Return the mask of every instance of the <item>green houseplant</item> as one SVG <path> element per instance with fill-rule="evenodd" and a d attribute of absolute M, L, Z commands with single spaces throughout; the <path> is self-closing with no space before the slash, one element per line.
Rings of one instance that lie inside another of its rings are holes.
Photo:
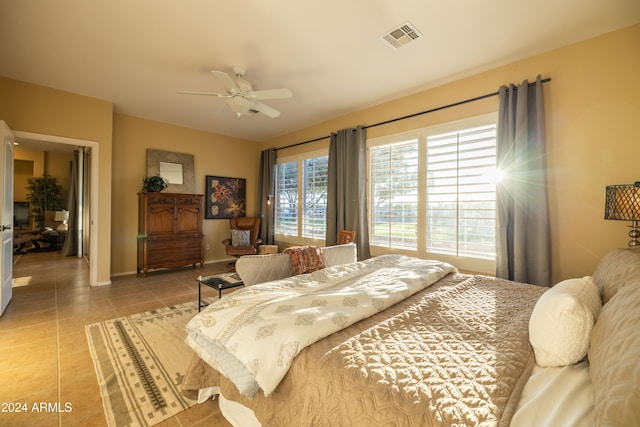
<path fill-rule="evenodd" d="M 29 201 L 32 214 L 35 223 L 40 230 L 44 225 L 44 215 L 45 211 L 55 211 L 63 208 L 63 195 L 62 197 L 63 187 L 58 184 L 56 178 L 45 173 L 43 176 L 30 178 L 27 181 L 27 201 Z"/>
<path fill-rule="evenodd" d="M 147 192 L 160 192 L 168 187 L 167 180 L 158 175 L 154 175 L 156 176 L 144 177 L 142 179 L 142 191 L 146 193 Z"/>

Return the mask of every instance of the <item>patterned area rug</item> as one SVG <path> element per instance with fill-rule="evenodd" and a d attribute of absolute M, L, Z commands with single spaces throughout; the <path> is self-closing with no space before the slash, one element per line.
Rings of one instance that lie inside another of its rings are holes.
<path fill-rule="evenodd" d="M 180 387 L 186 370 L 194 353 L 184 342 L 186 336 L 185 325 L 198 312 L 197 303 L 193 302 L 101 322 L 85 326 L 90 349 L 94 362 L 100 386 L 106 418 L 109 426 L 152 426 L 196 404 L 195 400 L 188 399 L 181 394 Z"/>

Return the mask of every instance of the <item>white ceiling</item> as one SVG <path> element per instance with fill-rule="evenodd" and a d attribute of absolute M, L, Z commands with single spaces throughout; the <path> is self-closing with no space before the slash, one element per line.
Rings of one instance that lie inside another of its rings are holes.
<path fill-rule="evenodd" d="M 535 2 L 500 0 L 455 0 L 449 1 L 411 0 L 325 0 L 316 2 L 295 0 L 247 0 L 225 1 L 199 0 L 0 0 L 0 75 L 113 102 L 116 112 L 260 142 L 369 106 L 640 22 L 640 0 L 539 0 Z M 262 115 L 236 117 L 220 98 L 179 95 L 177 90 L 218 92 L 224 90 L 209 72 L 214 69 L 229 72 L 234 65 L 243 67 L 255 90 L 289 87 L 294 95 L 291 99 L 264 101 L 283 113 L 275 120 Z M 395 51 L 379 37 L 409 20 L 425 37 Z"/>

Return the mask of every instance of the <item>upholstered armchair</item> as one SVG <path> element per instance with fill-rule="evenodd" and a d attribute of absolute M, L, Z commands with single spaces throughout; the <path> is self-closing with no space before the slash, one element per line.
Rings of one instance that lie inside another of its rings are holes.
<path fill-rule="evenodd" d="M 348 244 L 354 242 L 355 238 L 355 231 L 347 230 L 340 230 L 339 232 L 337 245 L 338 244 L 339 245 Z"/>
<path fill-rule="evenodd" d="M 253 255 L 257 254 L 257 249 L 262 240 L 258 236 L 260 225 L 260 218 L 246 217 L 230 218 L 231 238 L 226 239 L 221 243 L 225 244 L 227 255 L 238 257 L 244 255 Z"/>

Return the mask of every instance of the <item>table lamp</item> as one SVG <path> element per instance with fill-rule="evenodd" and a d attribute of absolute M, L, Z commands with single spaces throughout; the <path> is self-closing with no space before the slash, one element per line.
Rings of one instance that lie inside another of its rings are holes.
<path fill-rule="evenodd" d="M 620 220 L 631 221 L 630 231 L 628 234 L 631 239 L 627 244 L 631 247 L 640 246 L 640 242 L 638 239 L 640 236 L 639 224 L 640 218 L 640 181 L 633 184 L 613 185 L 606 187 L 605 220 Z"/>
<path fill-rule="evenodd" d="M 57 227 L 57 231 L 66 231 L 68 227 L 67 223 L 69 216 L 69 211 L 63 210 L 59 210 L 61 211 L 55 211 L 54 220 L 54 221 L 62 223 Z"/>

